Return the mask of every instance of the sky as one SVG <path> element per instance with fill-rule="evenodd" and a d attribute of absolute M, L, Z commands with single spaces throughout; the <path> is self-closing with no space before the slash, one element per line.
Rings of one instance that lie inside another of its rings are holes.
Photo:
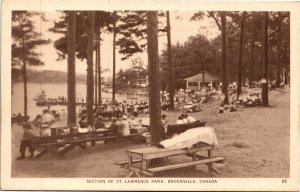
<path fill-rule="evenodd" d="M 199 34 L 205 35 L 207 38 L 211 39 L 215 37 L 220 34 L 220 32 L 217 27 L 214 21 L 210 18 L 206 18 L 200 21 L 189 21 L 194 12 L 170 11 L 171 39 L 172 44 L 182 44 L 189 39 L 187 37 L 193 36 Z M 44 12 L 45 16 L 48 21 L 46 22 L 41 21 L 39 17 L 34 18 L 35 24 L 37 31 L 41 32 L 43 38 L 51 40 L 51 43 L 46 45 L 41 46 L 38 48 L 38 52 L 41 53 L 41 59 L 44 63 L 44 65 L 39 67 L 35 67 L 35 69 L 40 70 L 50 70 L 67 71 L 67 59 L 60 61 L 55 61 L 58 57 L 57 50 L 54 48 L 53 43 L 64 35 L 51 32 L 48 29 L 54 26 L 54 21 L 58 21 L 62 13 L 58 12 Z M 102 75 L 107 76 L 112 76 L 112 54 L 113 48 L 112 44 L 113 38 L 112 34 L 102 34 L 101 49 L 101 65 L 102 69 L 109 69 L 109 71 Z M 123 61 L 121 60 L 122 56 L 118 52 L 116 49 L 116 69 L 117 73 L 120 69 L 128 69 L 131 65 L 131 60 L 135 58 L 140 57 L 143 61 L 146 66 L 147 64 L 147 53 L 146 49 L 143 53 L 134 54 L 131 58 Z M 83 61 L 76 59 L 76 74 L 85 74 L 87 66 L 85 60 Z M 166 48 L 167 42 L 167 37 L 168 36 L 164 35 L 159 37 L 158 41 L 159 45 L 159 53 L 161 54 L 162 50 Z"/>

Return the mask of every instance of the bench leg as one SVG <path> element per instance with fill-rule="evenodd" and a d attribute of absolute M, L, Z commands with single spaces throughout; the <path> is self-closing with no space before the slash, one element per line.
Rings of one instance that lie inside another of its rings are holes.
<path fill-rule="evenodd" d="M 147 169 L 149 165 L 149 161 L 148 161 L 144 159 L 142 161 L 142 170 L 147 170 Z M 141 175 L 138 173 L 135 174 L 139 177 L 141 177 Z M 143 178 L 145 176 L 143 175 L 142 175 Z"/>
<path fill-rule="evenodd" d="M 59 152 L 59 155 L 62 156 L 63 155 L 77 146 L 77 144 L 72 144 L 68 146 L 63 149 Z"/>
<path fill-rule="evenodd" d="M 196 161 L 197 160 L 196 153 L 195 151 L 193 154 L 192 152 L 192 161 Z M 196 165 L 192 167 L 194 168 L 195 169 L 196 169 Z"/>
<path fill-rule="evenodd" d="M 207 163 L 209 173 L 212 173 L 213 171 L 213 163 Z M 212 150 L 208 150 L 208 158 L 211 159 L 213 158 L 213 151 Z"/>
<path fill-rule="evenodd" d="M 87 148 L 86 143 L 78 143 L 78 146 L 83 149 L 86 149 Z"/>
<path fill-rule="evenodd" d="M 141 176 L 138 172 L 134 172 L 138 178 L 141 178 L 145 176 Z"/>
<path fill-rule="evenodd" d="M 213 165 L 211 169 L 213 169 L 211 170 L 217 173 L 218 174 L 220 174 L 220 172 L 217 168 L 216 169 Z"/>
<path fill-rule="evenodd" d="M 34 155 L 34 159 L 38 159 L 45 155 L 46 153 L 47 155 L 48 149 L 47 151 L 46 149 L 42 151 L 35 156 Z"/>
<path fill-rule="evenodd" d="M 124 177 L 128 178 L 130 177 L 135 173 L 133 171 L 129 171 L 129 173 Z"/>

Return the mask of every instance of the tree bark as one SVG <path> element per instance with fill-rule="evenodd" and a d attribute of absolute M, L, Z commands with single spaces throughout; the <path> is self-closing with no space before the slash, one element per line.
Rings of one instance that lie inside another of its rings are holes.
<path fill-rule="evenodd" d="M 242 72 L 243 68 L 242 64 L 243 58 L 243 52 L 244 42 L 243 44 L 244 38 L 244 26 L 246 14 L 245 10 L 242 14 L 241 25 L 240 39 L 239 44 L 238 56 L 237 73 L 237 98 L 239 98 L 240 93 L 241 95 L 242 81 Z"/>
<path fill-rule="evenodd" d="M 101 87 L 101 29 L 99 29 L 99 33 L 97 34 L 98 38 L 98 47 L 97 51 L 98 49 L 97 55 L 98 53 L 98 103 L 100 106 L 102 102 Z"/>
<path fill-rule="evenodd" d="M 27 107 L 28 103 L 27 90 L 27 72 L 26 63 L 25 56 L 24 54 L 22 60 L 23 64 L 23 69 L 22 73 L 23 75 L 24 91 L 24 115 L 26 118 L 28 114 L 27 110 L 28 112 Z M 23 47 L 25 46 L 24 41 L 23 39 L 22 41 Z"/>
<path fill-rule="evenodd" d="M 28 105 L 27 88 L 27 72 L 25 51 L 25 42 L 23 28 L 23 24 L 21 24 L 21 28 L 22 36 L 21 40 L 23 52 L 22 50 L 22 56 L 23 68 L 22 72 L 24 88 L 24 116 L 27 117 L 28 115 L 27 105 Z"/>
<path fill-rule="evenodd" d="M 115 48 L 116 38 L 116 11 L 114 11 L 114 18 L 115 20 L 113 24 L 113 81 L 112 85 L 113 83 L 112 87 L 113 91 L 112 89 L 112 99 L 114 102 L 115 98 L 115 76 L 116 60 Z"/>
<path fill-rule="evenodd" d="M 69 17 L 68 26 L 68 47 L 67 45 L 68 52 L 68 56 L 67 60 L 68 64 L 68 73 L 67 71 L 68 77 L 68 84 L 67 107 L 68 117 L 67 124 L 70 129 L 70 130 L 72 134 L 73 129 L 71 128 L 76 127 L 76 81 L 75 60 L 75 47 L 76 27 L 76 11 L 69 11 L 68 13 Z"/>
<path fill-rule="evenodd" d="M 268 95 L 268 12 L 264 12 L 263 17 L 263 40 L 262 44 L 263 52 L 263 59 L 262 84 L 262 106 L 266 106 L 265 107 L 269 106 Z"/>
<path fill-rule="evenodd" d="M 87 55 L 87 108 L 87 123 L 91 126 L 93 126 L 93 98 L 94 92 L 93 94 L 94 89 L 93 84 L 94 86 L 93 79 L 93 46 L 94 26 L 94 20 L 95 12 L 93 11 L 88 11 L 88 36 Z"/>
<path fill-rule="evenodd" d="M 277 69 L 276 76 L 276 85 L 274 86 L 278 87 L 280 86 L 281 80 L 280 76 L 281 74 L 281 69 L 282 63 L 281 65 L 282 59 L 282 30 L 281 32 L 282 25 L 281 27 L 282 23 L 282 16 L 280 12 L 278 12 L 278 23 L 279 21 L 278 28 L 278 39 L 277 43 L 278 57 Z"/>
<path fill-rule="evenodd" d="M 224 100 L 224 104 L 229 104 L 228 95 L 227 77 L 226 62 L 226 12 L 221 12 L 221 28 L 222 46 L 222 93 L 223 93 L 225 97 Z"/>
<path fill-rule="evenodd" d="M 149 103 L 150 125 L 150 133 L 151 137 L 150 138 L 152 144 L 157 144 L 161 141 L 162 137 L 161 132 L 162 134 L 161 116 L 160 93 L 160 86 L 159 67 L 158 44 L 158 24 L 157 11 L 147 11 L 147 34 L 148 56 L 148 66 L 149 72 L 148 70 L 149 82 Z"/>
<path fill-rule="evenodd" d="M 95 36 L 94 35 L 95 41 L 95 65 L 94 82 L 94 101 L 96 108 L 98 105 L 98 89 L 97 91 L 98 87 L 98 64 L 99 60 L 98 55 L 98 29 L 96 29 Z"/>
<path fill-rule="evenodd" d="M 256 74 L 256 65 L 255 67 L 253 60 L 254 62 L 254 40 L 252 36 L 250 46 L 250 71 L 249 78 L 250 76 L 249 82 L 250 84 L 255 80 L 257 79 Z"/>
<path fill-rule="evenodd" d="M 169 87 L 168 85 L 169 91 L 168 89 L 170 100 L 170 109 L 174 109 L 174 94 L 173 77 L 173 67 L 172 62 L 171 45 L 171 34 L 170 29 L 171 31 L 170 20 L 169 11 L 166 12 L 167 18 L 167 30 L 168 48 L 168 81 Z"/>

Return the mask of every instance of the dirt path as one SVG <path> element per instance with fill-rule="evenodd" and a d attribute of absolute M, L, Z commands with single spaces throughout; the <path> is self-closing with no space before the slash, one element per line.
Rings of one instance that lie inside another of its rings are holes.
<path fill-rule="evenodd" d="M 239 108 L 238 112 L 223 114 L 215 114 L 216 106 L 209 107 L 202 111 L 191 114 L 198 119 L 207 121 L 207 126 L 214 127 L 220 144 L 215 151 L 214 155 L 219 156 L 223 156 L 227 159 L 225 166 L 219 167 L 222 175 L 208 175 L 206 166 L 197 166 L 198 172 L 191 168 L 179 169 L 166 172 L 157 176 L 162 177 L 238 177 L 242 178 L 263 177 L 279 177 L 283 178 L 289 176 L 289 138 L 290 134 L 289 127 L 289 92 L 272 91 L 269 96 L 271 107 L 267 108 L 256 107 L 252 108 Z M 18 156 L 18 148 L 22 132 L 21 127 L 12 126 L 12 177 L 33 177 L 37 178 L 44 177 L 123 177 L 128 172 L 113 163 L 126 159 L 125 151 L 129 148 L 135 148 L 146 145 L 142 144 L 137 145 L 129 141 L 120 143 L 116 143 L 105 145 L 99 142 L 95 147 L 90 147 L 86 150 L 82 150 L 77 148 L 67 154 L 65 159 L 58 159 L 51 157 L 45 157 L 39 160 L 34 161 L 30 160 L 18 161 L 14 159 Z M 172 123 L 181 112 L 165 112 Z M 170 159 L 174 162 L 181 161 L 186 156 L 182 156 Z"/>

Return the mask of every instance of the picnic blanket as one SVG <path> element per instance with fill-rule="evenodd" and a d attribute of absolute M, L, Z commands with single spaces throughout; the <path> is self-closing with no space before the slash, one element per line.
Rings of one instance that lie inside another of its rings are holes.
<path fill-rule="evenodd" d="M 202 142 L 206 143 L 210 145 L 217 145 L 219 144 L 213 127 L 201 127 L 201 128 L 197 128 L 189 129 L 182 133 L 171 138 L 172 139 L 167 139 L 160 142 L 160 144 L 163 148 L 174 149 L 189 148 L 193 146 L 193 145 L 197 143 Z"/>

